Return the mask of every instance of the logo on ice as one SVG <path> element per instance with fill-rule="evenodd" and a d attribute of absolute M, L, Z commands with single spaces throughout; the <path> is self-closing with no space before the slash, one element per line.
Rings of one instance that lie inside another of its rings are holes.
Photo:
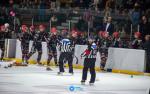
<path fill-rule="evenodd" d="M 82 88 L 78 86 L 70 86 L 69 89 L 69 91 L 73 92 L 76 91 L 83 91 L 83 88 Z"/>

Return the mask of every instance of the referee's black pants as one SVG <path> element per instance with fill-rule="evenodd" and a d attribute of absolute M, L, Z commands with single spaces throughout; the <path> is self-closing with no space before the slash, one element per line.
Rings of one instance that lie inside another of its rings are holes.
<path fill-rule="evenodd" d="M 90 69 L 91 79 L 90 78 L 90 83 L 94 83 L 95 81 L 96 76 L 95 67 L 96 58 L 85 58 L 84 63 L 83 73 L 82 76 L 82 80 L 85 80 L 83 81 L 87 80 L 87 75 L 88 69 Z"/>
<path fill-rule="evenodd" d="M 73 73 L 73 67 L 72 63 L 73 61 L 73 57 L 72 52 L 63 52 L 60 54 L 59 61 L 59 70 L 60 72 L 64 72 L 64 60 L 68 61 L 69 69 L 69 73 Z"/>

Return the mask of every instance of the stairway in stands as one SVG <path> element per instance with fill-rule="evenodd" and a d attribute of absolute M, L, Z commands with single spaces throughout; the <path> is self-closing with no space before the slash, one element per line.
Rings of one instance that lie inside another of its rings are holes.
<path fill-rule="evenodd" d="M 32 15 L 22 15 L 21 20 L 22 21 L 22 24 L 26 24 L 26 25 L 31 26 L 32 25 Z M 34 21 L 34 25 L 36 27 L 39 26 L 40 24 L 44 24 L 45 26 L 48 26 L 49 25 L 49 22 L 36 22 Z M 34 19 L 35 20 L 35 19 Z"/>
<path fill-rule="evenodd" d="M 69 15 L 72 17 L 68 18 L 66 16 L 66 19 L 62 21 L 59 22 L 56 27 L 58 30 L 58 31 L 62 31 L 64 29 L 68 29 L 69 31 L 69 21 L 71 24 L 71 28 L 77 23 L 80 17 L 81 16 L 77 14 L 76 14 Z M 32 24 L 32 16 L 30 15 L 23 15 L 21 18 L 22 24 L 25 24 L 29 26 Z M 41 24 L 43 24 L 47 26 L 49 26 L 49 22 L 47 21 L 43 22 L 34 22 L 34 25 L 37 26 Z M 62 19 L 63 14 L 61 17 Z"/>
<path fill-rule="evenodd" d="M 80 17 L 78 16 L 72 16 L 70 20 L 69 18 L 67 19 L 66 20 L 66 21 L 61 23 L 61 25 L 56 27 L 59 31 L 63 30 L 64 29 L 68 29 L 69 31 L 69 24 L 70 22 L 70 26 L 72 29 L 77 22 L 78 24 L 78 21 Z"/>

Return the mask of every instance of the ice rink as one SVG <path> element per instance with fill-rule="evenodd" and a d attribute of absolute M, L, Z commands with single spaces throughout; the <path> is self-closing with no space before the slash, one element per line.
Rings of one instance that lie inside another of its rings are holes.
<path fill-rule="evenodd" d="M 131 75 L 122 74 L 108 73 L 103 73 L 97 72 L 97 79 L 94 86 L 89 86 L 88 82 L 89 80 L 89 73 L 88 75 L 88 79 L 86 85 L 80 85 L 80 84 L 82 72 L 83 71 L 75 69 L 74 71 L 75 73 L 72 77 L 71 75 L 67 73 L 69 69 L 66 69 L 66 73 L 62 76 L 57 76 L 58 68 L 52 67 L 53 71 L 46 71 L 44 67 L 39 66 L 35 65 L 31 65 L 27 67 L 14 67 L 6 69 L 4 68 L 0 68 L 0 94 L 148 94 L 148 90 L 150 87 L 150 77 L 148 76 L 141 76 L 137 75 L 132 77 Z M 70 91 L 70 90 L 71 85 L 72 86 L 74 87 L 74 91 Z"/>

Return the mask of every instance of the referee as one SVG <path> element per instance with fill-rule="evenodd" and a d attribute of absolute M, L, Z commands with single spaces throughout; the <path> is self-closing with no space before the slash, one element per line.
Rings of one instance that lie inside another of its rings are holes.
<path fill-rule="evenodd" d="M 74 48 L 70 39 L 69 38 L 69 34 L 68 36 L 67 31 L 64 35 L 63 33 L 63 38 L 60 42 L 60 50 L 59 65 L 59 70 L 58 75 L 63 75 L 64 71 L 64 60 L 68 61 L 69 68 L 69 72 L 72 76 L 73 74 L 73 64 L 72 66 L 73 58 L 73 52 L 72 54 L 73 48 Z"/>
<path fill-rule="evenodd" d="M 84 85 L 86 80 L 87 80 L 87 77 L 88 69 L 90 69 L 91 78 L 89 83 L 90 85 L 94 85 L 95 79 L 96 78 L 95 65 L 97 53 L 97 47 L 95 43 L 94 44 L 94 39 L 89 39 L 88 46 L 86 50 L 81 54 L 81 57 L 85 57 L 84 62 L 84 66 L 82 74 L 82 78 L 81 83 L 82 84 Z"/>

